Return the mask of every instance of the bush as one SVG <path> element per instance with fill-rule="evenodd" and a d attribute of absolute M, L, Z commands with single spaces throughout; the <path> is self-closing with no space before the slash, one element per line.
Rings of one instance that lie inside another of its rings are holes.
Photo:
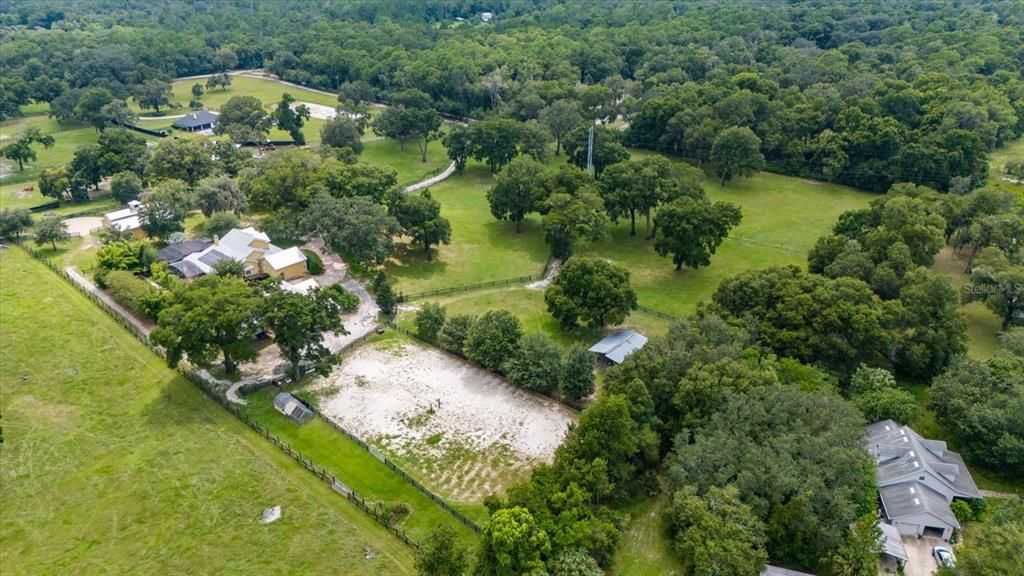
<path fill-rule="evenodd" d="M 189 102 L 189 106 L 190 108 L 195 110 L 202 109 L 204 106 L 203 102 L 199 100 L 195 99 L 191 99 Z"/>
<path fill-rule="evenodd" d="M 445 323 L 446 311 L 444 307 L 435 302 L 430 302 L 425 304 L 417 314 L 415 320 L 417 331 L 417 335 L 421 338 L 428 341 L 435 342 Z"/>
<path fill-rule="evenodd" d="M 306 256 L 307 260 L 306 264 L 309 274 L 314 275 L 322 274 L 324 270 L 324 265 L 319 255 L 312 251 L 304 249 L 300 251 Z"/>
<path fill-rule="evenodd" d="M 117 302 L 134 314 L 152 319 L 158 315 L 163 303 L 163 298 L 161 292 L 142 279 L 125 270 L 111 270 L 105 274 L 105 282 L 108 294 Z"/>
<path fill-rule="evenodd" d="M 359 304 L 359 298 L 354 294 L 344 289 L 342 285 L 338 284 L 334 284 L 325 289 L 326 294 L 345 311 L 352 311 L 358 308 Z"/>

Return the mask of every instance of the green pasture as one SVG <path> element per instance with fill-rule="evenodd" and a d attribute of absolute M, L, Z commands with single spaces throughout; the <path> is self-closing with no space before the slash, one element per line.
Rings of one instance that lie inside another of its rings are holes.
<path fill-rule="evenodd" d="M 306 573 L 413 574 L 412 551 L 373 520 L 187 382 L 62 279 L 14 247 L 0 251 L 0 300 L 4 309 L 0 321 L 0 400 L 3 406 L 3 430 L 0 513 L 0 572 L 7 574 L 287 574 Z M 284 516 L 272 525 L 259 523 L 263 509 L 280 504 Z M 363 557 L 367 547 L 374 553 L 371 561 Z"/>
<path fill-rule="evenodd" d="M 318 418 L 300 426 L 280 414 L 273 408 L 273 397 L 277 390 L 268 388 L 247 397 L 246 413 L 276 435 L 346 484 L 370 503 L 378 502 L 390 507 L 403 502 L 411 508 L 411 514 L 397 526 L 406 531 L 413 540 L 423 540 L 436 526 L 445 524 L 456 530 L 466 543 L 473 542 L 474 533 L 354 441 Z"/>

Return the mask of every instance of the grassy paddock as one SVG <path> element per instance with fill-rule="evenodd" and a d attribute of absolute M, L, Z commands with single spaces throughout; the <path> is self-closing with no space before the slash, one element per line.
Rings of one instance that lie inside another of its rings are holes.
<path fill-rule="evenodd" d="M 615 576 L 645 576 L 651 574 L 670 576 L 683 574 L 682 565 L 673 554 L 670 547 L 671 543 L 662 514 L 667 503 L 667 495 L 662 495 L 657 498 L 643 501 L 627 507 L 623 511 L 631 517 L 624 531 L 609 574 Z"/>
<path fill-rule="evenodd" d="M 709 298 L 722 280 L 749 269 L 788 264 L 805 266 L 807 253 L 819 236 L 827 233 L 841 212 L 866 206 L 874 195 L 841 186 L 762 172 L 752 177 L 735 180 L 724 187 L 709 179 L 704 183 L 710 199 L 734 202 L 743 208 L 743 220 L 713 257 L 711 266 L 697 270 L 675 271 L 670 259 L 656 255 L 651 241 L 645 239 L 642 221 L 636 236 L 630 236 L 628 222 L 622 221 L 611 227 L 608 240 L 581 246 L 580 255 L 606 258 L 628 267 L 641 304 L 672 315 L 690 314 L 700 300 Z M 510 223 L 497 221 L 490 213 L 485 193 L 494 180 L 486 169 L 472 165 L 464 175 L 456 176 L 431 190 L 442 203 L 442 212 L 452 223 L 452 246 L 442 246 L 433 263 L 427 262 L 418 251 L 400 249 L 398 257 L 389 262 L 389 272 L 395 276 L 400 290 L 414 292 L 530 274 L 539 274 L 549 254 L 537 214 L 527 218 L 519 235 Z"/>
<path fill-rule="evenodd" d="M 399 526 L 415 540 L 422 540 L 438 525 L 448 525 L 454 529 L 466 543 L 472 542 L 475 536 L 470 530 L 351 439 L 343 435 L 321 419 L 315 419 L 300 427 L 273 409 L 273 396 L 277 389 L 268 388 L 247 397 L 248 404 L 245 409 L 248 415 L 258 421 L 283 440 L 341 480 L 367 500 L 383 502 L 389 505 L 405 503 L 411 508 L 411 513 Z"/>
<path fill-rule="evenodd" d="M 411 551 L 368 517 L 181 378 L 71 286 L 18 249 L 0 250 L 0 298 L 4 309 L 0 325 L 0 399 L 3 405 L 4 439 L 0 469 L 4 495 L 0 503 L 0 572 L 7 574 L 94 574 L 125 573 L 166 574 L 279 574 L 312 573 L 414 574 Z M 284 518 L 269 526 L 258 523 L 262 509 L 281 504 Z M 374 560 L 364 560 L 364 547 L 374 550 Z"/>
<path fill-rule="evenodd" d="M 580 327 L 572 331 L 567 331 L 562 328 L 556 319 L 549 314 L 545 303 L 543 290 L 533 290 L 522 287 L 510 288 L 482 291 L 440 298 L 430 298 L 412 302 L 411 305 L 420 305 L 429 301 L 435 301 L 445 306 L 449 317 L 458 314 L 479 314 L 494 309 L 505 309 L 517 316 L 522 324 L 525 333 L 542 332 L 565 347 L 577 342 L 590 345 L 597 341 L 603 334 L 620 327 L 609 327 L 604 330 L 592 330 Z M 659 335 L 667 332 L 669 322 L 643 312 L 635 312 L 627 318 L 622 327 L 633 328 L 648 336 Z M 416 312 L 404 312 L 400 314 L 399 321 L 406 329 L 415 330 L 414 320 Z"/>

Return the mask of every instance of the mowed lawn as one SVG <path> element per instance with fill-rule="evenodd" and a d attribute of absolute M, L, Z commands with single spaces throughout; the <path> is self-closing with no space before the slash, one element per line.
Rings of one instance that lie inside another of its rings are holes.
<path fill-rule="evenodd" d="M 46 148 L 39 144 L 33 144 L 32 148 L 37 154 L 37 160 L 24 164 L 24 170 L 19 171 L 17 163 L 3 158 L 4 176 L 0 181 L 0 208 L 30 207 L 47 203 L 52 200 L 40 194 L 36 181 L 43 170 L 48 167 L 65 164 L 71 161 L 76 150 L 81 147 L 96 142 L 99 135 L 94 128 L 75 123 L 63 125 L 41 113 L 34 113 L 22 117 L 3 121 L 0 125 L 0 148 L 15 140 L 28 129 L 32 127 L 38 128 L 42 133 L 52 135 L 56 143 L 50 148 Z M 30 192 L 25 188 L 34 188 Z"/>
<path fill-rule="evenodd" d="M 470 163 L 464 174 L 455 175 L 430 189 L 432 196 L 441 203 L 442 214 L 452 225 L 451 244 L 433 248 L 433 261 L 428 262 L 421 247 L 400 243 L 395 257 L 387 262 L 387 272 L 393 276 L 400 291 L 412 293 L 459 285 L 532 275 L 539 277 L 543 271 L 549 251 L 544 241 L 539 218 L 535 213 L 523 222 L 522 233 L 516 234 L 512 223 L 497 220 L 491 215 L 485 193 L 493 183 L 493 175 L 482 165 Z"/>
<path fill-rule="evenodd" d="M 643 221 L 638 222 L 637 236 L 630 236 L 628 220 L 612 226 L 607 240 L 582 246 L 578 254 L 609 259 L 628 268 L 641 304 L 661 312 L 678 316 L 692 313 L 699 301 L 709 299 L 721 281 L 746 270 L 789 264 L 805 267 L 806 255 L 819 236 L 827 234 L 841 212 L 864 207 L 876 195 L 837 185 L 761 172 L 752 177 L 735 180 L 723 186 L 709 178 L 704 183 L 710 199 L 731 201 L 743 209 L 743 220 L 712 258 L 711 266 L 700 269 L 675 271 L 670 257 L 657 256 L 652 241 L 645 238 Z M 522 233 L 516 234 L 511 223 L 498 221 L 490 214 L 486 194 L 494 179 L 481 167 L 470 167 L 464 175 L 454 177 L 432 189 L 452 227 L 452 244 L 441 247 L 433 262 L 427 262 L 417 249 L 404 250 L 389 265 L 389 272 L 395 276 L 399 290 L 409 293 L 539 273 L 549 256 L 538 214 L 531 215 L 524 223 Z"/>
<path fill-rule="evenodd" d="M 628 316 L 621 326 L 608 327 L 603 330 L 591 330 L 581 326 L 574 330 L 565 330 L 547 310 L 543 290 L 517 286 L 506 288 L 488 290 L 435 298 L 427 298 L 409 303 L 414 307 L 430 301 L 439 303 L 445 307 L 449 317 L 458 314 L 478 315 L 488 310 L 503 309 L 510 311 L 520 320 L 524 333 L 528 334 L 538 332 L 544 333 L 558 343 L 567 347 L 578 342 L 590 345 L 612 330 L 624 327 L 633 328 L 648 336 L 663 334 L 667 332 L 670 322 L 655 316 L 638 311 Z M 415 330 L 415 311 L 400 312 L 399 323 L 408 330 Z"/>
<path fill-rule="evenodd" d="M 300 427 L 273 409 L 273 399 L 276 389 L 268 388 L 247 397 L 246 413 L 280 438 L 325 469 L 369 501 L 384 503 L 389 508 L 402 502 L 409 506 L 410 514 L 397 526 L 406 531 L 411 539 L 422 541 L 438 526 L 446 525 L 455 530 L 466 544 L 475 542 L 474 533 L 363 448 L 318 417 Z"/>
<path fill-rule="evenodd" d="M 4 442 L 0 447 L 3 496 L 0 506 L 0 571 L 4 574 L 413 574 L 411 551 L 388 532 L 184 380 L 62 279 L 14 247 L 0 251 L 0 363 L 0 393 Z M 259 521 L 263 508 L 282 505 L 283 519 L 266 526 Z M 363 559 L 366 546 L 373 550 L 373 560 Z"/>

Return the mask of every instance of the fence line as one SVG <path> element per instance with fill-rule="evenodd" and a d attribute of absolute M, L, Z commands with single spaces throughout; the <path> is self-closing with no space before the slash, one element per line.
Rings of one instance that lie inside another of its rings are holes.
<path fill-rule="evenodd" d="M 516 284 L 525 284 L 535 279 L 534 275 L 528 275 L 519 277 L 472 284 L 462 285 L 409 294 L 399 294 L 398 301 L 403 302 L 429 297 L 476 291 L 497 287 L 504 287 Z"/>
<path fill-rule="evenodd" d="M 642 305 L 638 305 L 636 309 L 637 311 L 660 318 L 665 320 L 672 321 L 678 321 L 680 318 L 655 310 L 654 310 Z"/>
<path fill-rule="evenodd" d="M 336 477 L 314 463 L 271 432 L 249 417 L 236 405 L 227 400 L 211 383 L 194 371 L 179 366 L 177 371 L 218 404 L 259 434 L 270 441 L 312 473 L 376 520 L 406 544 L 416 549 L 419 545 L 407 535 L 405 531 L 394 527 L 384 515 L 367 504 L 366 500 L 338 481 Z M 164 357 L 162 351 L 151 342 L 147 335 L 138 330 L 115 310 L 76 282 L 63 270 L 40 252 L 16 240 L 17 246 L 55 272 L 77 290 L 92 301 L 160 358 Z M 469 526 L 479 532 L 478 528 L 445 503 L 441 502 L 434 496 L 435 501 Z M 407 474 L 389 465 L 394 470 L 416 484 Z M 347 491 L 339 490 L 338 486 L 343 486 Z M 364 447 L 365 443 L 357 439 Z"/>

